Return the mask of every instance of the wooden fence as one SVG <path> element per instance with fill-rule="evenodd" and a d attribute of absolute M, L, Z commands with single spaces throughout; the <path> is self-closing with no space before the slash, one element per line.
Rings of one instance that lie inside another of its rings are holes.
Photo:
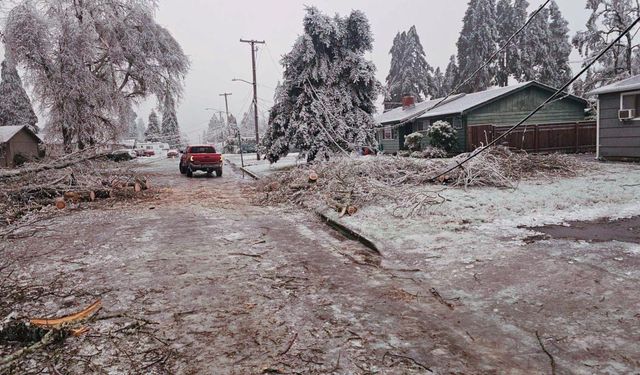
<path fill-rule="evenodd" d="M 507 146 L 511 148 L 525 150 L 529 152 L 538 152 L 542 153 L 551 152 L 576 153 L 585 152 L 594 152 L 596 147 L 596 121 L 591 121 L 580 122 L 548 124 L 522 125 L 502 139 L 499 144 Z M 480 125 L 472 125 L 467 127 L 467 151 L 471 151 L 494 140 L 508 130 L 510 126 Z"/>

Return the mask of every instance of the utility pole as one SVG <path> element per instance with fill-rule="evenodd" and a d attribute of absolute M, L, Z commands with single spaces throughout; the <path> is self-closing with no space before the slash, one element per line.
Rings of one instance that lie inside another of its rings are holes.
<path fill-rule="evenodd" d="M 228 100 L 228 96 L 232 95 L 232 93 L 221 93 L 223 94 L 219 94 L 219 96 L 224 96 L 225 98 L 226 119 L 226 125 L 228 128 L 229 124 L 229 117 Z"/>
<path fill-rule="evenodd" d="M 265 41 L 252 40 L 248 40 L 240 39 L 240 42 L 247 43 L 251 45 L 252 66 L 253 76 L 253 90 L 254 96 L 253 100 L 254 108 L 255 132 L 256 140 L 256 149 L 259 145 L 259 134 L 258 117 L 257 94 L 256 66 L 255 53 L 257 50 L 256 44 L 265 44 Z M 260 160 L 260 156 L 259 152 L 256 152 L 257 160 Z"/>

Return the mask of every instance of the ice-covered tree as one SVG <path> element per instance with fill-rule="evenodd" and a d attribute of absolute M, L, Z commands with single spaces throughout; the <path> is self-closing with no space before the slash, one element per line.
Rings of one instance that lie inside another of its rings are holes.
<path fill-rule="evenodd" d="M 548 48 L 549 54 L 542 64 L 538 80 L 553 87 L 560 87 L 570 80 L 572 76 L 571 68 L 569 63 L 572 46 L 570 42 L 568 22 L 563 17 L 558 6 L 555 1 L 551 1 L 549 9 L 548 32 Z"/>
<path fill-rule="evenodd" d="M 362 146 L 375 145 L 374 129 L 375 123 L 373 116 L 379 85 L 375 78 L 375 65 L 364 58 L 364 52 L 371 51 L 373 39 L 369 23 L 363 12 L 354 11 L 347 17 L 330 17 L 323 14 L 314 7 L 306 8 L 304 23 L 304 32 L 296 41 L 293 48 L 282 60 L 284 68 L 283 82 L 277 93 L 274 105 L 271 110 L 269 128 L 263 140 L 263 150 L 270 161 L 274 162 L 288 153 L 290 147 L 296 147 L 308 161 L 328 158 L 336 152 L 354 150 Z"/>
<path fill-rule="evenodd" d="M 394 39 L 392 47 L 389 53 L 391 54 L 391 64 L 389 73 L 386 79 L 387 100 L 394 102 L 400 102 L 403 96 L 408 95 L 416 97 L 418 101 L 428 98 L 431 94 L 431 75 L 433 71 L 432 67 L 426 62 L 426 55 L 415 26 L 413 26 L 407 31 L 399 32 Z"/>
<path fill-rule="evenodd" d="M 471 74 L 485 62 L 492 54 L 496 52 L 496 41 L 498 37 L 498 32 L 496 24 L 496 6 L 494 0 L 470 0 L 463 21 L 463 27 L 457 42 L 459 70 L 460 79 L 465 80 L 473 75 Z M 495 66 L 490 64 L 475 75 L 461 90 L 468 93 L 484 90 L 492 85 L 495 71 Z"/>
<path fill-rule="evenodd" d="M 188 70 L 189 63 L 179 44 L 169 32 L 153 19 L 157 2 L 152 0 L 42 0 L 36 1 L 22 0 L 7 15 L 4 39 L 7 55 L 26 71 L 26 78 L 33 88 L 35 97 L 48 116 L 47 128 L 49 134 L 53 134 L 62 140 L 67 151 L 71 151 L 74 143 L 81 147 L 87 144 L 116 139 L 127 131 L 118 120 L 135 101 L 154 94 L 160 101 L 167 89 L 177 98 L 181 93 L 184 77 Z"/>
<path fill-rule="evenodd" d="M 444 74 L 444 80 L 442 88 L 442 92 L 446 94 L 451 93 L 453 89 L 457 86 L 459 78 L 459 72 L 455 54 L 454 56 L 453 54 L 450 59 Z"/>
<path fill-rule="evenodd" d="M 139 117 L 137 120 L 136 125 L 136 136 L 135 138 L 140 141 L 144 140 L 145 136 L 145 132 L 146 128 L 143 119 Z"/>
<path fill-rule="evenodd" d="M 445 76 L 439 67 L 437 67 L 434 72 L 432 78 L 431 90 L 431 94 L 433 98 L 442 98 L 447 94 L 445 86 Z"/>
<path fill-rule="evenodd" d="M 180 132 L 177 118 L 174 97 L 168 92 L 165 96 L 162 108 L 162 117 L 161 130 L 163 141 L 169 144 L 171 148 L 177 147 L 180 143 Z"/>
<path fill-rule="evenodd" d="M 254 109 L 251 105 L 247 112 L 243 116 L 240 122 L 240 130 L 243 137 L 255 137 L 255 124 Z M 258 110 L 258 130 L 259 134 L 264 134 L 265 130 L 267 126 L 267 119 Z"/>
<path fill-rule="evenodd" d="M 585 7 L 592 12 L 584 31 L 579 31 L 573 39 L 573 44 L 578 50 L 581 56 L 588 62 L 624 31 L 636 18 L 640 17 L 640 3 L 635 0 L 588 0 Z M 590 75 L 586 78 L 582 88 L 586 91 L 633 75 L 640 74 L 640 38 L 634 38 L 639 32 L 640 26 L 636 26 L 633 30 L 622 38 L 617 45 L 601 58 L 590 70 Z"/>
<path fill-rule="evenodd" d="M 497 59 L 496 84 L 500 86 L 508 86 L 510 77 L 517 78 L 523 76 L 525 70 L 530 69 L 525 60 L 528 54 L 527 47 L 527 38 L 523 32 L 514 38 Z M 499 47 L 505 45 L 511 36 L 515 34 L 526 22 L 527 18 L 529 3 L 525 0 L 515 0 L 512 4 L 512 0 L 499 0 L 497 4 L 496 17 L 499 22 L 497 22 L 497 30 L 498 34 L 497 43 Z"/>
<path fill-rule="evenodd" d="M 34 111 L 30 100 L 24 89 L 16 67 L 11 61 L 3 60 L 1 67 L 0 98 L 0 126 L 26 126 L 36 134 L 39 130 L 37 125 L 38 119 Z"/>
<path fill-rule="evenodd" d="M 148 121 L 148 125 L 144 135 L 147 142 L 159 142 L 162 138 L 162 134 L 158 117 L 155 111 L 156 110 L 152 110 L 149 116 Z"/>

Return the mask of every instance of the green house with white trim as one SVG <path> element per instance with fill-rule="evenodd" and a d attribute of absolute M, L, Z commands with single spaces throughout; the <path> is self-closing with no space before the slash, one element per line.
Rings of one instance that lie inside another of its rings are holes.
<path fill-rule="evenodd" d="M 394 153 L 404 149 L 404 137 L 414 132 L 426 132 L 430 125 L 441 120 L 449 122 L 457 132 L 458 139 L 456 152 L 472 151 L 477 145 L 470 144 L 468 130 L 470 126 L 479 125 L 512 126 L 516 124 L 554 93 L 556 89 L 535 81 L 530 81 L 510 86 L 495 88 L 475 93 L 454 95 L 438 105 L 441 99 L 434 99 L 417 103 L 408 98 L 403 99 L 403 106 L 390 110 L 376 117 L 378 127 L 377 136 L 381 151 L 385 153 Z M 540 111 L 524 124 L 550 124 L 575 123 L 585 121 L 588 103 L 585 99 L 569 94 L 565 94 Z"/>

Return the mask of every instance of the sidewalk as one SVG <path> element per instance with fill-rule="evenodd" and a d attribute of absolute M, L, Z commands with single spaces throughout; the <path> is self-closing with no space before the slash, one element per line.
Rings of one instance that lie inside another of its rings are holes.
<path fill-rule="evenodd" d="M 292 153 L 281 159 L 276 163 L 272 164 L 271 165 L 267 159 L 257 160 L 255 153 L 246 153 L 248 154 L 243 154 L 245 170 L 251 174 L 255 175 L 258 178 L 262 178 L 274 172 L 293 167 L 300 164 L 304 164 L 304 160 L 298 160 L 298 153 Z M 224 157 L 228 162 L 239 168 L 241 167 L 241 154 L 225 154 Z"/>

